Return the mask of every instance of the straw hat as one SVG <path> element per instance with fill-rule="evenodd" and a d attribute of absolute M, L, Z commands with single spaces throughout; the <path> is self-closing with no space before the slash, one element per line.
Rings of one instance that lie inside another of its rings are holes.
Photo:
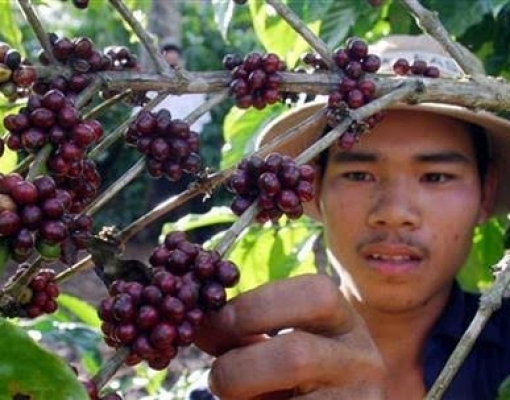
<path fill-rule="evenodd" d="M 510 180 L 508 174 L 510 170 L 510 121 L 506 120 L 486 111 L 473 111 L 463 107 L 444 104 L 426 103 L 411 105 L 399 103 L 388 107 L 392 110 L 413 110 L 448 116 L 483 127 L 489 137 L 491 157 L 496 163 L 498 170 L 498 186 L 493 214 L 502 214 L 510 211 Z M 455 78 L 464 76 L 461 69 L 458 65 L 434 39 L 426 35 L 415 36 L 401 35 L 392 35 L 370 46 L 369 52 L 380 56 L 381 64 L 380 73 L 391 72 L 393 63 L 396 59 L 402 57 L 411 62 L 415 59 L 420 59 L 426 61 L 428 65 L 434 65 L 440 69 L 441 77 Z M 278 117 L 266 126 L 259 135 L 258 142 L 259 146 L 268 142 L 322 109 L 326 105 L 326 101 L 317 101 L 304 104 Z M 277 147 L 275 151 L 295 157 L 313 143 L 321 135 L 326 125 L 325 118 L 312 125 L 304 132 L 290 142 Z M 320 220 L 317 202 L 313 201 L 304 204 L 305 214 L 315 219 Z M 483 66 L 468 49 L 462 48 L 467 57 L 473 58 L 472 64 L 483 74 Z"/>

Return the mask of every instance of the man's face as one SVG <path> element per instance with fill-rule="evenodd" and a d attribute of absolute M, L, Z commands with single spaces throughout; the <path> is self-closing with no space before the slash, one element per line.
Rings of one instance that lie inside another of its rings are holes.
<path fill-rule="evenodd" d="M 405 311 L 447 294 L 451 283 L 470 250 L 474 226 L 486 217 L 490 202 L 483 196 L 472 142 L 466 126 L 461 122 L 449 118 L 416 111 L 388 111 L 384 120 L 347 152 L 335 147 L 330 150 L 320 189 L 320 207 L 328 246 L 332 261 L 340 273 L 342 291 L 353 301 L 381 311 Z"/>
<path fill-rule="evenodd" d="M 181 58 L 178 52 L 171 50 L 169 51 L 165 51 L 164 54 L 165 59 L 169 65 L 173 67 L 180 66 L 181 62 Z"/>

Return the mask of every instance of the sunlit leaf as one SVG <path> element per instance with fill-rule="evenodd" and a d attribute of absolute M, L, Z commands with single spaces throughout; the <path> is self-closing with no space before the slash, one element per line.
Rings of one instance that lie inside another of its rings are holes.
<path fill-rule="evenodd" d="M 260 41 L 268 52 L 273 52 L 282 57 L 289 67 L 293 67 L 299 59 L 302 54 L 308 50 L 310 46 L 287 22 L 277 15 L 275 11 L 263 1 L 259 0 L 254 0 L 249 2 L 250 10 L 252 17 L 254 30 Z M 310 20 L 304 19 L 309 29 L 317 35 L 321 25 L 321 19 Z M 294 2 L 294 7 L 290 7 L 295 11 L 299 5 L 307 7 L 308 2 Z"/>
<path fill-rule="evenodd" d="M 246 154 L 254 150 L 257 135 L 261 128 L 273 117 L 280 114 L 287 107 L 282 104 L 275 104 L 262 110 L 251 109 L 240 109 L 234 106 L 224 118 L 223 128 L 225 143 L 222 150 L 222 155 L 221 168 L 224 169 L 232 166 L 239 162 Z"/>
<path fill-rule="evenodd" d="M 73 371 L 65 361 L 44 349 L 31 339 L 27 333 L 3 319 L 0 319 L 0 352 L 2 359 L 0 366 L 0 392 L 4 399 L 15 398 L 15 394 L 23 395 L 30 399 L 45 400 L 65 399 L 70 400 L 87 400 L 88 396 L 82 384 L 77 379 Z"/>
<path fill-rule="evenodd" d="M 60 306 L 68 310 L 82 322 L 94 328 L 99 328 L 101 324 L 101 321 L 98 316 L 96 308 L 91 305 L 85 301 L 73 296 L 63 293 L 58 298 L 59 307 Z"/>
<path fill-rule="evenodd" d="M 241 279 L 239 284 L 231 290 L 231 294 L 240 293 L 265 283 L 302 273 L 310 273 L 316 271 L 313 260 L 311 246 L 314 235 L 317 231 L 317 226 L 310 223 L 308 219 L 304 218 L 298 221 L 283 222 L 281 226 L 266 226 L 254 225 L 245 230 L 229 253 L 228 258 L 237 264 L 241 271 Z"/>
<path fill-rule="evenodd" d="M 214 207 L 204 214 L 197 214 L 191 213 L 186 215 L 175 222 L 169 222 L 164 225 L 162 230 L 163 234 L 166 234 L 176 230 L 183 231 L 187 231 L 193 229 L 220 224 L 233 223 L 237 218 L 228 207 Z"/>
<path fill-rule="evenodd" d="M 15 22 L 13 12 L 13 7 L 14 2 L 6 1 L 2 1 L 0 4 L 0 25 L 2 28 L 0 34 L 0 39 L 8 43 L 11 47 L 16 49 L 24 54 L 24 47 L 22 43 L 22 34 L 17 23 Z"/>

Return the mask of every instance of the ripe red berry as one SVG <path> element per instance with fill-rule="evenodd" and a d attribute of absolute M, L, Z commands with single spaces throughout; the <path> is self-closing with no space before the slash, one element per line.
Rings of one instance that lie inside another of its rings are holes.
<path fill-rule="evenodd" d="M 415 60 L 412 64 L 410 68 L 411 73 L 415 75 L 423 75 L 427 68 L 427 64 L 425 61 L 421 60 Z"/>
<path fill-rule="evenodd" d="M 349 40 L 348 40 L 346 49 L 349 56 L 351 60 L 361 60 L 367 55 L 368 51 L 368 46 L 363 40 L 354 38 Z"/>
<path fill-rule="evenodd" d="M 22 180 L 14 185 L 11 191 L 11 197 L 17 204 L 22 205 L 27 205 L 36 203 L 38 199 L 38 194 L 37 187 L 31 182 Z"/>

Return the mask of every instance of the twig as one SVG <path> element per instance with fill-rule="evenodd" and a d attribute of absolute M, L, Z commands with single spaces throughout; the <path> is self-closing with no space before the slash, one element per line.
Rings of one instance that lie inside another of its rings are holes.
<path fill-rule="evenodd" d="M 188 124 L 191 125 L 195 122 L 204 114 L 205 114 L 228 98 L 229 94 L 228 90 L 223 90 L 203 103 L 193 111 L 187 115 L 185 119 Z"/>
<path fill-rule="evenodd" d="M 127 91 L 121 92 L 102 102 L 96 106 L 91 109 L 85 111 L 83 115 L 83 119 L 91 119 L 95 118 L 100 114 L 106 109 L 128 97 L 128 96 L 132 94 L 132 90 L 125 90 Z"/>
<path fill-rule="evenodd" d="M 404 100 L 405 98 L 415 92 L 419 86 L 419 82 L 413 82 L 409 81 L 398 89 L 384 96 L 377 99 L 358 109 L 350 111 L 348 116 L 337 126 L 326 135 L 309 147 L 298 156 L 295 159 L 296 163 L 300 164 L 308 162 L 324 150 L 331 146 L 335 141 L 349 126 L 354 121 L 360 121 L 366 118 L 396 102 Z"/>
<path fill-rule="evenodd" d="M 46 163 L 54 147 L 49 142 L 45 146 L 38 151 L 33 161 L 30 165 L 28 173 L 25 180 L 32 181 L 46 169 Z"/>
<path fill-rule="evenodd" d="M 319 54 L 330 70 L 333 70 L 335 65 L 331 56 L 331 53 L 326 44 L 306 26 L 298 15 L 286 5 L 279 0 L 266 0 L 267 3 L 271 5 L 280 16 L 299 34 L 307 41 L 314 50 Z"/>
<path fill-rule="evenodd" d="M 258 211 L 258 205 L 256 201 L 250 205 L 236 221 L 225 233 L 221 240 L 215 248 L 221 256 L 224 256 L 239 237 L 239 236 L 246 227 L 251 224 Z"/>
<path fill-rule="evenodd" d="M 25 172 L 29 167 L 35 157 L 33 154 L 29 154 L 20 161 L 13 170 L 12 172 L 20 173 L 21 174 Z"/>
<path fill-rule="evenodd" d="M 439 20 L 438 13 L 427 9 L 417 0 L 401 0 L 402 3 L 415 18 L 419 26 L 426 32 L 435 38 L 443 47 L 457 62 L 466 74 L 472 75 L 474 77 L 484 73 L 475 67 L 481 62 L 477 59 L 475 63 L 470 56 L 464 52 L 450 37 L 449 33 Z"/>
<path fill-rule="evenodd" d="M 171 70 L 163 58 L 159 54 L 157 47 L 149 33 L 147 32 L 121 0 L 109 0 L 111 5 L 119 12 L 125 21 L 129 24 L 144 46 L 156 67 L 156 71 L 160 74 L 171 72 Z"/>
<path fill-rule="evenodd" d="M 21 274 L 14 280 L 12 282 L 8 282 L 4 288 L 0 292 L 0 308 L 7 306 L 11 302 L 17 300 L 20 294 L 23 290 L 29 284 L 32 279 L 36 274 L 40 268 L 43 262 L 42 257 L 37 257 L 27 268 L 23 270 Z"/>
<path fill-rule="evenodd" d="M 95 384 L 97 388 L 101 388 L 105 386 L 107 382 L 111 379 L 126 360 L 129 355 L 130 351 L 129 347 L 120 347 L 115 353 L 107 362 L 103 364 L 101 368 L 98 372 L 92 379 Z"/>
<path fill-rule="evenodd" d="M 123 229 L 118 236 L 119 240 L 123 243 L 125 243 L 138 233 L 157 220 L 171 211 L 195 197 L 200 191 L 198 187 L 194 187 L 186 190 L 177 195 L 171 197 L 160 203 L 150 211 L 146 213 Z"/>
<path fill-rule="evenodd" d="M 95 76 L 91 83 L 83 90 L 77 98 L 75 102 L 75 108 L 80 109 L 89 102 L 92 98 L 99 90 L 103 84 L 102 80 L 99 76 Z"/>
<path fill-rule="evenodd" d="M 49 38 L 40 21 L 36 13 L 29 0 L 18 0 L 18 3 L 24 14 L 27 21 L 28 21 L 37 37 L 40 44 L 43 50 L 49 61 L 53 64 L 59 64 L 53 53 L 51 44 Z"/>
<path fill-rule="evenodd" d="M 55 276 L 55 282 L 61 283 L 65 281 L 72 276 L 80 272 L 82 272 L 91 268 L 95 265 L 90 254 L 72 266 L 64 270 Z"/>
<path fill-rule="evenodd" d="M 482 294 L 478 310 L 470 324 L 448 360 L 446 364 L 427 395 L 426 400 L 439 400 L 446 390 L 457 372 L 468 355 L 480 333 L 493 313 L 500 307 L 504 294 L 510 283 L 510 252 L 506 251 L 500 261 L 492 268 L 499 271 L 494 282 L 488 290 Z"/>
<path fill-rule="evenodd" d="M 86 208 L 85 213 L 89 215 L 93 215 L 95 213 L 132 181 L 144 170 L 145 166 L 145 159 L 143 158 L 137 162 L 118 179 L 106 190 L 99 196 L 90 204 Z"/>

